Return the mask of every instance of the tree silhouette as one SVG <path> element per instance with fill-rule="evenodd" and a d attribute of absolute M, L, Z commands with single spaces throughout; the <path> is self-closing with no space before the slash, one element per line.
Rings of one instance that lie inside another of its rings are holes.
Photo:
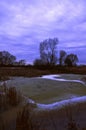
<path fill-rule="evenodd" d="M 78 61 L 78 59 L 77 55 L 73 54 L 69 54 L 69 56 L 68 54 L 65 60 L 65 64 L 69 66 L 76 66 Z"/>
<path fill-rule="evenodd" d="M 55 65 L 57 62 L 57 49 L 58 39 L 56 38 L 52 39 L 47 39 L 40 43 L 40 57 L 42 61 L 43 64 L 48 65 Z"/>
<path fill-rule="evenodd" d="M 64 65 L 65 59 L 67 54 L 65 54 L 67 53 L 63 50 L 60 51 L 60 55 L 59 62 L 60 66 Z"/>
<path fill-rule="evenodd" d="M 13 65 L 16 60 L 16 57 L 11 54 L 10 53 L 6 51 L 2 51 L 1 53 L 0 51 L 0 65 Z"/>

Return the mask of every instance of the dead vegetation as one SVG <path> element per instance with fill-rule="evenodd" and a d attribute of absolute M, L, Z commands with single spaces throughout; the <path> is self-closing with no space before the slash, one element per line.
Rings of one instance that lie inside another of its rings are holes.
<path fill-rule="evenodd" d="M 62 66 L 62 67 L 57 65 L 55 66 L 48 66 L 42 65 L 44 66 L 40 65 L 42 66 L 33 66 L 19 67 L 14 67 L 16 66 L 12 67 L 1 67 L 0 65 L 0 76 L 6 76 L 4 77 L 13 76 L 20 76 L 31 77 L 35 77 L 47 74 L 59 74 L 63 73 L 66 74 L 64 73 L 69 74 L 71 73 L 76 74 L 86 74 L 86 66 L 80 66 L 72 67 Z"/>
<path fill-rule="evenodd" d="M 29 102 L 28 104 L 24 106 L 22 110 L 17 113 L 16 124 L 16 130 L 33 130 L 33 126 L 31 118 L 31 112 L 32 110 L 30 104 L 29 106 Z"/>
<path fill-rule="evenodd" d="M 71 103 L 66 106 L 63 106 L 63 108 L 51 110 L 38 110 L 37 107 L 33 107 L 30 102 L 29 104 L 29 102 L 23 106 L 17 111 L 16 115 L 17 115 L 14 122 L 16 122 L 15 126 L 13 122 L 13 128 L 11 129 L 11 127 L 10 127 L 12 122 L 11 122 L 9 126 L 10 128 L 10 129 L 9 128 L 5 126 L 4 120 L 1 120 L 1 118 L 0 119 L 0 123 L 2 122 L 2 125 L 0 126 L 0 130 L 81 130 L 86 130 L 86 116 L 85 118 L 86 112 L 86 102 L 84 103 L 79 103 L 74 105 L 72 104 Z"/>
<path fill-rule="evenodd" d="M 20 92 L 15 88 L 17 87 L 12 87 L 12 86 L 8 88 L 6 85 L 5 81 L 1 87 L 0 85 L 0 111 L 3 112 L 3 111 L 8 109 L 10 107 L 18 105 L 22 100 L 22 96 Z"/>

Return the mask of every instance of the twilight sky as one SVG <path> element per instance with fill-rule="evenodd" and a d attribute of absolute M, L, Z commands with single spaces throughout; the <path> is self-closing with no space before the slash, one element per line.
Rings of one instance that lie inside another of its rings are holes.
<path fill-rule="evenodd" d="M 18 60 L 20 59 L 24 59 L 29 63 L 33 62 L 34 59 L 39 57 L 39 43 L 44 40 L 44 39 L 57 37 L 59 39 L 58 50 L 58 51 L 63 50 L 65 50 L 68 54 L 70 53 L 74 53 L 78 55 L 80 65 L 81 64 L 86 64 L 86 13 L 86 0 L 0 0 L 0 51 L 6 50 L 7 51 L 16 56 Z"/>

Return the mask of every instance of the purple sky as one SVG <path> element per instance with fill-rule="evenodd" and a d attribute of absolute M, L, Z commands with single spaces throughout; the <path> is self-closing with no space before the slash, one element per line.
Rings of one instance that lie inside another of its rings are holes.
<path fill-rule="evenodd" d="M 86 13 L 86 0 L 36 0 L 0 0 L 0 51 L 4 50 L 8 51 L 17 57 L 17 59 L 24 59 L 29 63 L 33 62 L 34 59 L 39 57 L 39 43 L 44 40 L 44 39 L 57 37 L 59 39 L 58 50 L 63 50 L 67 51 L 68 55 L 70 53 L 76 53 L 79 58 L 79 63 L 82 64 L 86 64 Z"/>

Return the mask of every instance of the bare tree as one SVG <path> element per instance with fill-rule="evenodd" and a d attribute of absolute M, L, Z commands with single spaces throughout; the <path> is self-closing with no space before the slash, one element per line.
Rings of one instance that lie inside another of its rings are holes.
<path fill-rule="evenodd" d="M 60 55 L 59 62 L 60 66 L 64 65 L 65 59 L 67 54 L 65 54 L 67 53 L 63 50 L 60 51 Z"/>
<path fill-rule="evenodd" d="M 69 66 L 76 66 L 78 61 L 78 59 L 77 55 L 73 54 L 69 54 L 69 56 L 68 54 L 65 60 L 65 64 Z"/>
<path fill-rule="evenodd" d="M 47 39 L 40 43 L 40 57 L 41 59 L 43 64 L 50 65 L 55 65 L 57 62 L 57 49 L 58 39 L 56 38 L 52 39 Z"/>

